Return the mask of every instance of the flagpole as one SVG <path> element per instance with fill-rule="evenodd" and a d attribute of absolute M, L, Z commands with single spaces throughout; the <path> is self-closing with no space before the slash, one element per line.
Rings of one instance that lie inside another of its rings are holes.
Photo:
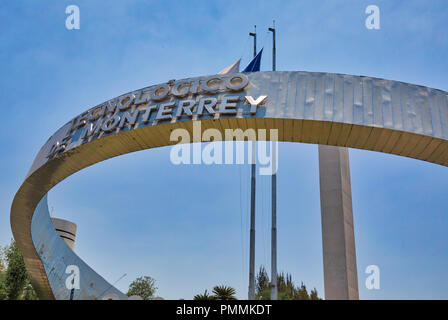
<path fill-rule="evenodd" d="M 273 171 L 271 183 L 272 187 L 272 199 L 271 201 L 272 205 L 271 248 L 271 300 L 278 300 L 277 275 L 277 211 L 277 180 L 276 171 Z M 276 40 L 275 19 L 273 22 L 273 27 L 268 29 L 273 35 L 272 71 L 276 71 Z M 277 166 L 277 151 L 278 143 L 276 140 L 275 142 L 271 142 L 272 146 L 272 154 L 271 156 L 273 160 L 273 170 L 276 170 Z"/>
<path fill-rule="evenodd" d="M 248 300 L 255 300 L 255 212 L 256 178 L 256 164 L 255 160 L 256 150 L 256 141 L 252 141 L 252 154 L 251 177 L 251 210 L 250 233 L 250 251 L 249 274 L 249 285 Z M 248 34 L 254 38 L 254 58 L 257 54 L 256 49 L 256 24 L 254 27 L 254 33 L 250 33 Z"/>
<path fill-rule="evenodd" d="M 256 29 L 256 25 L 254 25 L 254 31 L 253 33 L 251 32 L 248 34 L 254 38 L 254 49 L 253 56 L 255 57 L 257 54 L 257 49 L 256 44 L 257 38 Z"/>
<path fill-rule="evenodd" d="M 272 71 L 276 71 L 276 35 L 275 24 L 275 20 L 273 20 L 273 26 L 272 28 L 268 28 L 269 31 L 272 32 L 273 36 L 273 47 L 272 60 Z"/>

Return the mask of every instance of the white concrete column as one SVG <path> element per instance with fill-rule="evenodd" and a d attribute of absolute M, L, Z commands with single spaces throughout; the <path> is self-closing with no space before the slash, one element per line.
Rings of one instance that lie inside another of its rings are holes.
<path fill-rule="evenodd" d="M 349 161 L 348 148 L 319 145 L 320 198 L 321 202 L 322 232 L 324 275 L 325 299 L 350 300 L 359 300 L 358 289 L 357 271 L 353 219 Z"/>

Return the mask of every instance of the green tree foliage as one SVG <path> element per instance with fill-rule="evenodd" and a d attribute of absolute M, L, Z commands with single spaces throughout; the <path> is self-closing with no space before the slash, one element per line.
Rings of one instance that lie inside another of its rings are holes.
<path fill-rule="evenodd" d="M 1 246 L 0 247 L 0 274 L 4 272 L 6 270 L 5 263 L 4 253 L 5 249 Z"/>
<path fill-rule="evenodd" d="M 264 266 L 260 266 L 260 269 L 256 277 L 256 292 L 255 299 L 260 300 L 269 300 L 270 298 L 270 282 L 269 277 Z"/>
<path fill-rule="evenodd" d="M 152 277 L 146 276 L 142 277 L 140 277 L 135 280 L 130 284 L 129 289 L 126 296 L 130 296 L 135 295 L 139 296 L 144 300 L 149 300 L 153 298 L 155 293 L 158 288 L 155 285 L 155 281 Z"/>
<path fill-rule="evenodd" d="M 22 297 L 23 300 L 39 300 L 39 299 L 30 282 L 28 278 L 27 279 L 25 286 L 23 290 Z"/>
<path fill-rule="evenodd" d="M 15 300 L 19 299 L 22 292 L 25 286 L 27 279 L 27 274 L 24 261 L 19 249 L 14 240 L 6 250 L 6 253 L 5 253 L 8 266 L 5 279 L 5 284 L 9 300 Z"/>
<path fill-rule="evenodd" d="M 282 271 L 277 277 L 278 299 L 281 300 L 303 300 L 301 299 L 296 299 L 296 295 L 297 289 L 294 284 L 292 280 L 292 276 L 291 275 L 287 273 L 285 275 Z"/>
<path fill-rule="evenodd" d="M 316 289 L 311 290 L 310 295 L 308 292 L 305 285 L 302 282 L 300 286 L 295 286 L 291 274 L 281 272 L 277 277 L 278 300 L 320 300 Z M 270 293 L 270 282 L 269 277 L 264 267 L 265 266 L 261 266 L 259 271 L 256 277 L 256 290 L 255 299 L 260 300 L 268 300 L 271 298 Z"/>
<path fill-rule="evenodd" d="M 206 289 L 205 292 L 202 294 L 198 294 L 194 296 L 193 300 L 215 300 L 215 297 L 214 296 L 209 294 Z"/>
<path fill-rule="evenodd" d="M 318 296 L 318 294 L 316 289 L 315 287 L 312 291 L 311 289 L 310 296 L 310 300 L 321 300 Z"/>
<path fill-rule="evenodd" d="M 11 244 L 0 249 L 0 300 L 6 300 L 4 299 L 15 300 L 21 299 L 26 300 L 34 300 L 38 299 L 37 295 L 32 287 L 26 270 L 24 261 L 21 253 L 14 240 L 11 240 Z"/>
<path fill-rule="evenodd" d="M 0 273 L 0 300 L 7 300 L 8 297 L 6 288 L 4 279 L 5 277 L 5 273 Z"/>
<path fill-rule="evenodd" d="M 6 269 L 5 264 L 4 253 L 5 249 L 1 246 L 0 247 L 0 300 L 6 300 L 8 296 L 7 297 L 7 293 L 5 283 Z"/>
<path fill-rule="evenodd" d="M 222 285 L 218 285 L 220 286 L 215 286 L 212 291 L 213 294 L 211 295 L 205 290 L 204 294 L 199 294 L 195 295 L 193 299 L 196 300 L 237 300 L 236 296 L 235 298 L 236 291 L 233 287 Z"/>
<path fill-rule="evenodd" d="M 302 282 L 300 287 L 297 288 L 296 293 L 297 300 L 310 300 L 310 298 L 305 285 L 304 286 L 303 282 Z"/>
<path fill-rule="evenodd" d="M 237 299 L 234 295 L 236 294 L 236 290 L 233 288 L 228 286 L 222 285 L 218 286 L 215 286 L 213 289 L 213 293 L 216 300 L 237 300 Z"/>

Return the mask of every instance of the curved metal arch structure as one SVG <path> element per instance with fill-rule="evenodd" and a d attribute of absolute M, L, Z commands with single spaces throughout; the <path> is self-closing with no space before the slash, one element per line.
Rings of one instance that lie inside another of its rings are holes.
<path fill-rule="evenodd" d="M 171 131 L 184 127 L 191 135 L 194 120 L 201 120 L 202 129 L 216 128 L 224 135 L 226 129 L 278 129 L 278 141 L 311 143 L 371 150 L 409 157 L 448 166 L 448 93 L 440 90 L 394 81 L 360 76 L 306 72 L 257 72 L 244 74 L 206 76 L 175 81 L 134 91 L 94 107 L 65 124 L 41 148 L 14 199 L 11 210 L 11 226 L 14 237 L 23 254 L 32 283 L 42 299 L 69 299 L 70 292 L 65 286 L 67 265 L 76 265 L 80 267 L 81 289 L 75 291 L 75 299 L 100 299 L 107 295 L 125 299 L 124 295 L 112 286 L 86 264 L 60 239 L 51 223 L 47 206 L 46 193 L 69 175 L 98 162 L 123 154 L 178 143 L 170 140 Z M 263 104 L 249 104 L 261 96 L 267 96 Z"/>

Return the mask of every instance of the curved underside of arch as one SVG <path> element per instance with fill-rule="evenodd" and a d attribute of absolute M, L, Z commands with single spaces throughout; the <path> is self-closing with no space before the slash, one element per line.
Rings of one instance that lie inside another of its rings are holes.
<path fill-rule="evenodd" d="M 440 90 L 394 81 L 358 76 L 322 73 L 300 72 L 257 72 L 246 74 L 248 82 L 242 89 L 228 81 L 232 75 L 221 75 L 192 78 L 137 90 L 92 108 L 67 123 L 52 136 L 40 150 L 14 199 L 11 210 L 11 225 L 14 237 L 23 254 L 33 285 L 42 299 L 68 299 L 70 292 L 65 286 L 65 267 L 74 264 L 80 266 L 81 290 L 75 290 L 75 299 L 100 299 L 106 295 L 114 294 L 123 300 L 125 296 L 109 284 L 86 264 L 59 238 L 50 221 L 45 196 L 51 188 L 72 174 L 98 162 L 123 154 L 140 150 L 175 144 L 169 137 L 174 129 L 184 128 L 193 136 L 193 124 L 195 120 L 201 121 L 202 131 L 211 128 L 218 129 L 224 137 L 227 129 L 278 129 L 278 141 L 308 143 L 348 147 L 382 152 L 409 157 L 448 166 L 448 94 Z M 201 99 L 216 98 L 216 106 L 197 112 Z M 178 112 L 180 101 L 193 100 L 192 114 Z M 230 112 L 219 112 L 227 96 L 233 97 L 235 105 L 229 105 Z M 267 96 L 263 104 L 253 107 L 248 96 L 255 100 L 261 96 Z M 126 118 L 126 112 L 137 117 L 119 124 L 120 119 Z M 154 112 L 145 120 L 145 110 L 154 105 Z M 109 122 L 94 132 L 97 121 Z M 163 103 L 168 111 L 156 113 Z M 93 134 L 83 136 L 90 128 Z M 168 88 L 167 95 L 162 91 Z"/>

